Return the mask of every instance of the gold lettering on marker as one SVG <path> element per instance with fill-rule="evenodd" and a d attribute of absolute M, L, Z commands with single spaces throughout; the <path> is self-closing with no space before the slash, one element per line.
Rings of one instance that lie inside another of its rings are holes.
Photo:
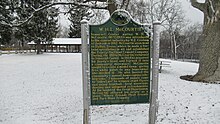
<path fill-rule="evenodd" d="M 131 98 L 136 97 L 145 97 L 149 96 L 148 91 L 149 72 L 150 54 L 149 52 L 150 48 L 149 43 L 151 38 L 142 34 L 142 28 L 138 27 L 119 27 L 115 28 L 109 27 L 99 27 L 97 31 L 93 31 L 90 37 L 91 42 L 90 47 L 91 45 L 91 77 L 92 87 L 91 91 L 92 95 L 92 101 L 96 101 L 98 102 L 101 100 L 107 102 L 115 103 L 124 102 L 129 102 Z M 120 32 L 116 34 L 114 31 Z"/>

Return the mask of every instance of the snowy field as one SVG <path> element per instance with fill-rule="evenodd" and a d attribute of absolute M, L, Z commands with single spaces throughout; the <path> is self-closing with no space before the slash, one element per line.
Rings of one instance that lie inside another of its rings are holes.
<path fill-rule="evenodd" d="M 50 54 L 36 55 L 32 54 L 8 55 L 4 55 L 0 56 L 0 124 L 82 124 L 82 105 L 81 54 Z M 197 70 L 199 64 L 192 63 L 172 61 L 171 66 L 163 69 L 159 80 L 159 110 L 157 124 L 220 124 L 220 84 L 206 84 L 195 82 L 189 82 L 178 79 L 180 75 L 194 74 Z M 136 105 L 123 105 L 105 106 L 91 107 L 91 116 L 92 124 L 147 124 L 148 120 L 148 109 L 149 105 L 145 104 L 138 104 Z"/>

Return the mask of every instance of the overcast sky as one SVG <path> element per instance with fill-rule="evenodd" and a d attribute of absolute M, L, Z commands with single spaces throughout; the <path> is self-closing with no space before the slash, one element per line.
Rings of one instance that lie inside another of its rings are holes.
<path fill-rule="evenodd" d="M 201 23 L 202 25 L 203 21 L 203 13 L 197 9 L 191 6 L 191 2 L 190 4 L 189 0 L 180 0 L 182 4 L 183 8 L 183 9 L 185 12 L 186 18 L 192 22 L 193 23 Z M 197 0 L 200 2 L 204 2 L 206 0 Z"/>

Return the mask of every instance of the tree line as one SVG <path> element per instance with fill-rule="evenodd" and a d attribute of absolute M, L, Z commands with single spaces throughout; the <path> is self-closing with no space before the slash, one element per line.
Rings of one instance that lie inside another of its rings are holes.
<path fill-rule="evenodd" d="M 91 23 L 96 24 L 100 24 L 107 18 L 106 15 L 110 16 L 109 12 L 105 10 L 104 11 L 105 5 L 98 7 L 90 7 L 98 3 L 103 4 L 101 0 L 97 1 L 87 0 L 79 0 L 66 2 L 61 2 L 54 0 L 40 0 L 36 1 L 22 0 L 2 0 L 0 4 L 0 11 L 2 12 L 0 20 L 1 20 L 1 26 L 0 30 L 1 42 L 2 45 L 8 44 L 9 45 L 24 46 L 27 42 L 34 41 L 37 45 L 39 54 L 41 47 L 40 43 L 52 41 L 52 38 L 57 37 L 68 37 L 72 38 L 77 37 L 77 38 L 81 37 L 81 33 L 80 22 L 84 16 L 91 20 Z M 175 0 L 150 0 L 146 1 L 144 0 L 134 1 L 130 0 L 130 1 L 121 0 L 121 2 L 116 3 L 117 9 L 125 9 L 130 12 L 131 16 L 138 22 L 143 23 L 148 23 L 152 24 L 156 20 L 161 20 L 164 30 L 162 34 L 161 47 L 161 57 L 168 58 L 176 59 L 185 57 L 186 58 L 192 58 L 194 59 L 199 58 L 195 55 L 189 57 L 189 53 L 185 54 L 184 51 L 190 51 L 186 44 L 192 45 L 197 43 L 189 43 L 193 41 L 189 38 L 187 39 L 192 41 L 185 42 L 187 41 L 182 34 L 181 39 L 180 37 L 181 32 L 183 32 L 182 28 L 186 25 L 186 21 L 184 17 L 183 11 L 179 2 Z M 61 27 L 58 22 L 58 17 L 62 10 L 64 10 L 63 14 L 68 15 L 68 18 L 71 23 L 68 29 Z M 64 4 L 65 6 L 51 6 L 47 8 L 46 6 L 59 4 L 60 3 L 60 5 Z M 59 7 L 63 7 L 64 9 L 59 9 Z M 89 5 L 84 3 L 89 2 Z M 13 27 L 13 22 L 17 22 L 15 23 Z M 41 9 L 43 7 L 47 9 Z"/>
<path fill-rule="evenodd" d="M 33 40 L 38 44 L 42 42 L 50 40 L 54 36 L 58 29 L 57 24 L 57 13 L 60 12 L 56 5 L 69 6 L 66 13 L 72 15 L 69 17 L 72 22 L 70 35 L 74 37 L 80 36 L 79 27 L 79 23 L 83 16 L 86 16 L 95 23 L 100 23 L 101 17 L 105 18 L 107 14 L 111 15 L 116 9 L 123 9 L 129 11 L 134 19 L 142 23 L 152 23 L 156 20 L 161 21 L 164 30 L 162 33 L 161 48 L 166 46 L 168 52 L 163 48 L 160 56 L 170 56 L 170 58 L 177 59 L 189 56 L 185 51 L 190 52 L 190 57 L 193 58 L 199 58 L 200 62 L 199 70 L 196 75 L 185 77 L 189 80 L 200 81 L 213 81 L 220 80 L 220 61 L 220 41 L 219 43 L 220 35 L 220 21 L 220 5 L 219 0 L 207 0 L 203 3 L 201 3 L 196 0 L 190 0 L 191 5 L 204 13 L 204 23 L 201 31 L 196 29 L 195 33 L 191 33 L 189 29 L 184 32 L 183 30 L 186 25 L 183 12 L 180 3 L 176 0 L 64 0 L 66 1 L 58 0 L 1 0 L 0 3 L 0 36 L 1 44 L 11 41 L 17 43 L 19 43 L 16 40 L 20 41 Z M 195 50 L 198 46 L 199 50 Z M 53 30 L 53 33 L 49 32 Z M 71 31 L 77 31 L 74 33 Z M 7 39 L 13 39 L 11 40 L 5 40 Z M 199 55 L 195 54 L 199 53 Z"/>

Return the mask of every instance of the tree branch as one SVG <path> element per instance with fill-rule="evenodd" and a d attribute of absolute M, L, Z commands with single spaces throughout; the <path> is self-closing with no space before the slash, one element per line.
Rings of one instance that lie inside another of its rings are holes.
<path fill-rule="evenodd" d="M 99 2 L 107 2 L 107 0 L 87 0 L 82 3 L 85 3 L 94 1 Z"/>
<path fill-rule="evenodd" d="M 204 3 L 200 3 L 196 1 L 198 0 L 189 0 L 191 1 L 191 5 L 196 8 L 203 12 L 205 11 L 205 4 Z"/>
<path fill-rule="evenodd" d="M 53 6 L 60 5 L 68 5 L 83 6 L 88 7 L 94 9 L 107 9 L 107 5 L 105 6 L 95 6 L 91 4 L 86 3 L 70 2 L 55 2 L 57 3 L 52 3 L 41 7 L 37 9 L 34 9 L 34 10 L 28 18 L 24 20 L 20 21 L 16 22 L 18 23 L 13 23 L 7 24 L 9 23 L 4 23 L 0 22 L 1 26 L 2 25 L 13 27 L 19 27 L 27 23 L 32 19 L 35 14 L 45 9 L 49 8 Z M 100 0 L 98 1 L 102 1 L 104 0 Z"/>
<path fill-rule="evenodd" d="M 121 2 L 121 7 L 119 8 L 127 10 L 128 6 L 130 2 L 130 0 L 123 0 L 122 4 Z"/>

